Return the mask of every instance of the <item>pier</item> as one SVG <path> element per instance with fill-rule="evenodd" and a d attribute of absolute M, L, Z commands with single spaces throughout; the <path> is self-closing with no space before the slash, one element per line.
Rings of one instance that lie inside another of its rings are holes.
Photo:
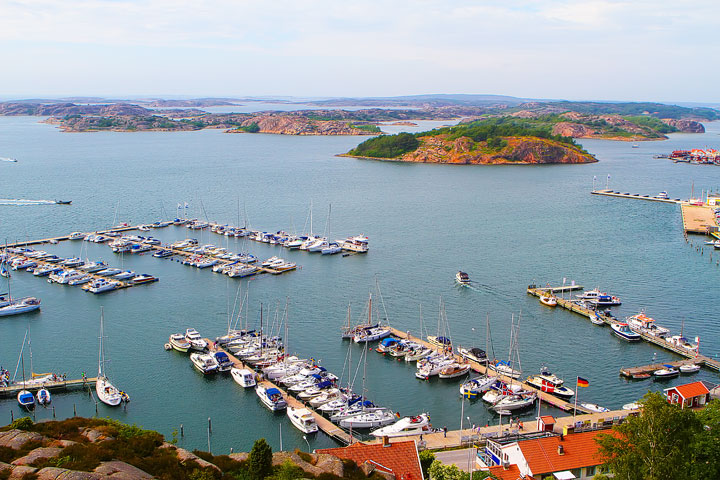
<path fill-rule="evenodd" d="M 97 380 L 97 377 L 86 378 L 81 379 L 69 380 L 61 380 L 46 382 L 39 384 L 32 384 L 28 385 L 19 384 L 15 384 L 8 386 L 0 387 L 0 397 L 12 396 L 18 393 L 22 390 L 38 390 L 41 388 L 45 388 L 49 390 L 67 390 L 75 388 L 81 388 L 94 386 Z"/>
<path fill-rule="evenodd" d="M 314 410 L 311 406 L 288 394 L 283 388 L 268 380 L 263 380 L 258 382 L 266 386 L 278 389 L 282 394 L 288 405 L 294 408 L 305 408 L 311 412 L 320 430 L 330 437 L 343 444 L 348 445 L 359 442 L 360 440 L 333 423 L 322 415 Z M 229 352 L 218 346 L 208 348 L 211 352 L 220 351 L 226 353 L 236 368 L 244 368 L 253 371 L 259 376 L 258 372 L 251 366 L 245 364 L 240 360 Z M 205 339 L 210 347 L 215 343 L 209 339 Z"/>
<path fill-rule="evenodd" d="M 656 345 L 662 348 L 692 360 L 692 362 L 716 371 L 720 371 L 720 361 L 707 357 L 696 352 L 685 349 L 671 343 L 663 338 L 651 335 L 645 332 L 638 332 L 645 341 Z M 566 309 L 584 316 L 588 318 L 594 314 L 606 324 L 611 325 L 615 319 L 598 311 L 583 307 L 568 299 L 557 298 L 557 306 Z M 539 297 L 549 288 L 538 287 L 534 285 L 530 285 L 527 289 L 527 293 Z"/>
<path fill-rule="evenodd" d="M 459 354 L 453 352 L 453 355 L 457 362 L 470 364 L 472 370 L 478 373 L 493 376 L 507 383 L 518 383 L 527 391 L 535 392 L 539 399 L 552 406 L 567 412 L 572 412 L 575 408 L 574 403 L 567 401 L 543 391 L 531 385 L 520 380 L 516 380 L 489 369 L 484 365 L 480 363 L 462 358 Z M 408 335 L 408 332 L 403 332 L 391 327 L 392 335 L 399 338 L 411 340 L 435 351 L 442 351 L 441 348 L 422 339 Z M 576 411 L 583 413 L 593 413 L 578 403 Z"/>
<path fill-rule="evenodd" d="M 665 203 L 680 204 L 682 200 L 678 199 L 668 199 L 658 198 L 647 195 L 643 195 L 636 193 L 633 194 L 629 193 L 622 193 L 610 190 L 604 189 L 606 190 L 592 190 L 590 194 L 605 196 L 614 197 L 635 199 L 658 202 Z"/>
<path fill-rule="evenodd" d="M 658 370 L 665 368 L 665 365 L 670 365 L 676 368 L 685 365 L 702 365 L 706 361 L 703 359 L 694 358 L 685 360 L 662 362 L 643 366 L 624 368 L 626 367 L 621 368 L 620 372 L 623 376 L 634 379 L 647 378 L 647 376 Z"/>
<path fill-rule="evenodd" d="M 701 205 L 694 205 L 683 203 L 681 207 L 683 227 L 686 233 L 692 233 L 708 235 L 712 232 L 717 233 L 718 225 L 714 213 L 713 207 Z"/>

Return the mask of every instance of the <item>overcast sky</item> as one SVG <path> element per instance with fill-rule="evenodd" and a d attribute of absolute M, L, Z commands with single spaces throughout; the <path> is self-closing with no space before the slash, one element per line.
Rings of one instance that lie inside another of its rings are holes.
<path fill-rule="evenodd" d="M 80 95 L 117 96 L 163 95 L 168 96 L 387 96 L 432 93 L 485 93 L 537 98 L 719 102 L 720 64 L 720 4 L 718 0 L 539 1 L 389 0 L 380 1 L 310 0 L 0 0 L 0 97 Z"/>

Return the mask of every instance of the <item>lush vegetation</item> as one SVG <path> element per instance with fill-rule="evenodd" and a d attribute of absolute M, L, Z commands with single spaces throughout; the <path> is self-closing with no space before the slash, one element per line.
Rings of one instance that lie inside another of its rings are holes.
<path fill-rule="evenodd" d="M 599 439 L 600 451 L 616 480 L 661 480 L 677 478 L 692 480 L 720 479 L 720 401 L 711 401 L 704 410 L 696 411 L 669 404 L 661 393 L 650 392 L 642 400 L 643 406 L 642 415 L 628 418 L 626 422 L 614 428 L 616 435 L 602 435 Z"/>
<path fill-rule="evenodd" d="M 519 137 L 530 136 L 548 139 L 572 146 L 578 147 L 572 138 L 552 134 L 552 122 L 551 118 L 542 117 L 535 119 L 520 119 L 513 117 L 501 117 L 474 121 L 470 123 L 451 127 L 446 127 L 422 133 L 416 134 L 420 136 L 447 135 L 448 140 L 454 140 L 461 137 L 467 137 L 477 142 L 488 142 L 496 147 L 501 144 L 493 139 L 501 137 Z"/>
<path fill-rule="evenodd" d="M 470 473 L 461 470 L 454 464 L 450 464 L 448 465 L 444 464 L 438 460 L 434 460 L 428 470 L 429 477 L 433 480 L 481 480 L 488 478 L 489 476 L 488 472 L 478 471 L 474 471 L 472 475 L 472 479 L 470 477 Z"/>
<path fill-rule="evenodd" d="M 363 142 L 354 149 L 349 152 L 350 155 L 381 158 L 395 158 L 407 153 L 415 150 L 419 147 L 420 143 L 416 136 L 408 133 L 401 133 L 396 135 L 380 136 L 369 139 Z"/>
<path fill-rule="evenodd" d="M 713 120 L 720 119 L 720 111 L 708 108 L 690 108 L 667 104 L 644 102 L 609 103 L 599 102 L 551 102 L 547 105 L 562 107 L 568 111 L 574 111 L 580 113 L 595 115 L 607 114 L 630 115 L 641 115 L 647 112 L 651 115 L 660 118 L 671 118 L 676 119 L 688 117 L 696 117 L 708 120 Z"/>
<path fill-rule="evenodd" d="M 651 129 L 662 134 L 672 133 L 678 131 L 678 129 L 667 124 L 655 117 L 646 115 L 644 116 L 625 116 L 625 120 L 629 121 L 636 125 L 646 127 Z"/>
<path fill-rule="evenodd" d="M 257 133 L 261 130 L 259 126 L 256 122 L 252 122 L 250 125 L 244 126 L 239 126 L 238 129 L 243 131 L 247 133 Z"/>
<path fill-rule="evenodd" d="M 381 129 L 376 125 L 368 124 L 359 124 L 361 125 L 354 124 L 350 124 L 349 127 L 372 133 L 381 133 Z"/>

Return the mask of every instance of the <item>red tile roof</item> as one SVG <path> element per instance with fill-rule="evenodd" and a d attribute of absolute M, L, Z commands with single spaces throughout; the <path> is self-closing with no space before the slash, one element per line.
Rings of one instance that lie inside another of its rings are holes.
<path fill-rule="evenodd" d="M 315 450 L 315 452 L 333 455 L 340 458 L 353 460 L 358 466 L 369 460 L 380 472 L 390 470 L 395 476 L 396 480 L 423 480 L 423 477 L 415 441 L 403 441 L 401 442 L 393 442 L 388 445 L 356 443 L 346 447 Z"/>
<path fill-rule="evenodd" d="M 494 466 L 489 468 L 489 472 L 495 479 L 500 480 L 522 480 L 530 477 L 523 477 L 520 472 L 519 468 L 515 465 L 510 465 L 508 469 L 505 469 L 501 466 Z"/>
<path fill-rule="evenodd" d="M 543 415 L 545 416 L 541 416 L 540 418 L 544 424 L 548 425 L 556 423 L 556 421 L 554 417 L 550 415 Z"/>
<path fill-rule="evenodd" d="M 708 388 L 702 382 L 699 381 L 674 387 L 667 390 L 675 390 L 685 399 L 689 399 L 698 396 L 703 395 L 707 395 L 709 392 Z"/>
<path fill-rule="evenodd" d="M 607 430 L 576 433 L 565 435 L 562 442 L 559 436 L 546 437 L 536 439 L 519 441 L 518 444 L 534 476 L 535 475 L 573 469 L 588 466 L 598 465 L 603 463 L 601 459 L 597 454 L 599 447 L 595 440 L 598 435 L 611 433 Z M 563 445 L 564 455 L 558 455 L 558 445 Z"/>

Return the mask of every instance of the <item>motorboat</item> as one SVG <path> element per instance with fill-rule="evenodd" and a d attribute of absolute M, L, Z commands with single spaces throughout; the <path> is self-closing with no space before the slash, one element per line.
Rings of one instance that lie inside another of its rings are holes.
<path fill-rule="evenodd" d="M 115 281 L 104 279 L 96 279 L 82 287 L 83 289 L 92 293 L 97 294 L 106 292 L 118 289 L 121 285 L 120 281 Z"/>
<path fill-rule="evenodd" d="M 60 264 L 61 265 L 68 267 L 78 267 L 84 265 L 84 261 L 78 257 L 74 257 L 61 261 Z"/>
<path fill-rule="evenodd" d="M 596 404 L 590 403 L 581 403 L 580 405 L 586 409 L 596 413 L 605 413 L 610 411 L 610 409 L 605 407 L 600 406 Z"/>
<path fill-rule="evenodd" d="M 311 411 L 306 408 L 294 408 L 288 405 L 286 411 L 288 417 L 293 425 L 302 432 L 308 434 L 318 432 L 318 426 Z"/>
<path fill-rule="evenodd" d="M 19 405 L 27 410 L 32 410 L 35 406 L 35 398 L 31 392 L 27 390 L 23 389 L 17 395 L 17 400 Z"/>
<path fill-rule="evenodd" d="M 30 312 L 40 308 L 41 301 L 35 297 L 26 297 L 15 300 L 10 300 L 8 304 L 0 307 L 0 316 L 8 316 Z"/>
<path fill-rule="evenodd" d="M 340 243 L 334 242 L 329 242 L 327 246 L 326 247 L 321 249 L 322 256 L 323 255 L 330 255 L 338 253 L 342 251 L 342 249 L 339 244 Z"/>
<path fill-rule="evenodd" d="M 670 198 L 667 192 L 668 191 L 662 191 L 653 197 L 653 198 L 665 200 L 667 200 Z"/>
<path fill-rule="evenodd" d="M 242 369 L 233 367 L 230 371 L 233 379 L 236 383 L 245 388 L 254 387 L 256 383 L 255 373 L 251 370 L 247 369 Z"/>
<path fill-rule="evenodd" d="M 374 341 L 379 340 L 388 336 L 392 333 L 391 328 L 384 326 L 377 326 L 368 328 L 356 333 L 353 337 L 353 341 L 356 343 L 365 343 Z"/>
<path fill-rule="evenodd" d="M 544 366 L 541 370 L 540 374 L 528 377 L 527 382 L 530 385 L 544 392 L 549 393 L 562 398 L 567 399 L 573 396 L 576 393 L 571 389 L 563 385 L 564 381 L 548 370 Z"/>
<path fill-rule="evenodd" d="M 609 295 L 605 294 L 602 294 L 593 299 L 588 300 L 594 304 L 598 307 L 602 307 L 617 306 L 621 305 L 622 303 L 619 297 Z"/>
<path fill-rule="evenodd" d="M 347 396 L 342 393 L 340 389 L 336 388 L 332 388 L 327 390 L 321 394 L 313 398 L 309 402 L 311 407 L 316 408 L 326 404 L 332 401 L 339 399 L 347 400 Z"/>
<path fill-rule="evenodd" d="M 469 379 L 461 385 L 459 390 L 461 395 L 469 399 L 476 399 L 479 395 L 484 393 L 492 387 L 497 382 L 496 378 L 488 376 L 483 376 Z"/>
<path fill-rule="evenodd" d="M 42 265 L 34 269 L 33 274 L 35 276 L 47 276 L 51 274 L 62 272 L 63 268 L 59 266 L 51 264 L 45 264 L 47 265 Z"/>
<path fill-rule="evenodd" d="M 419 415 L 411 417 L 404 417 L 392 424 L 378 429 L 371 432 L 371 435 L 377 437 L 394 437 L 420 435 L 424 434 L 431 433 L 432 429 L 430 422 L 430 418 L 429 414 L 423 413 Z"/>
<path fill-rule="evenodd" d="M 667 339 L 669 343 L 677 347 L 681 348 L 690 352 L 699 353 L 699 337 L 695 337 L 695 343 L 690 342 L 687 338 L 681 335 L 675 335 L 668 338 Z"/>
<path fill-rule="evenodd" d="M 452 343 L 449 338 L 442 336 L 438 336 L 430 335 L 426 337 L 429 344 L 445 349 L 452 350 Z"/>
<path fill-rule="evenodd" d="M 630 329 L 627 323 L 621 322 L 614 322 L 616 323 L 611 323 L 611 327 L 614 331 L 615 335 L 627 341 L 633 342 L 634 341 L 638 341 L 642 338 L 641 335 L 635 332 Z"/>
<path fill-rule="evenodd" d="M 204 374 L 208 374 L 217 373 L 219 365 L 215 358 L 212 354 L 200 353 L 192 353 L 190 356 L 190 360 L 197 369 Z"/>
<path fill-rule="evenodd" d="M 362 411 L 359 413 L 340 420 L 339 425 L 344 428 L 350 428 L 354 429 L 363 428 L 372 428 L 384 426 L 394 422 L 397 418 L 395 414 L 388 409 L 381 408 L 371 411 Z"/>
<path fill-rule="evenodd" d="M 279 389 L 272 387 L 268 387 L 263 384 L 258 384 L 255 388 L 256 393 L 265 406 L 272 411 L 278 411 L 287 408 L 287 403 Z"/>
<path fill-rule="evenodd" d="M 623 410 L 638 410 L 642 408 L 642 404 L 635 402 L 630 402 L 632 403 L 624 404 L 622 407 Z"/>
<path fill-rule="evenodd" d="M 307 401 L 315 398 L 325 393 L 336 393 L 340 390 L 332 386 L 335 384 L 330 380 L 325 380 L 300 392 L 297 396 L 300 400 Z"/>
<path fill-rule="evenodd" d="M 93 273 L 104 270 L 108 267 L 107 263 L 102 261 L 98 262 L 91 262 L 84 265 L 77 269 L 84 271 L 88 273 Z"/>
<path fill-rule="evenodd" d="M 338 240 L 336 241 L 340 246 L 343 250 L 359 253 L 366 253 L 369 248 L 369 240 L 367 236 L 361 235 L 357 235 L 359 236 L 349 237 L 344 240 Z"/>
<path fill-rule="evenodd" d="M 457 283 L 461 284 L 462 285 L 468 285 L 470 284 L 470 280 L 469 276 L 466 272 L 460 271 L 458 271 L 455 276 Z"/>
<path fill-rule="evenodd" d="M 108 277 L 116 275 L 123 272 L 121 271 L 123 270 L 116 268 L 106 268 L 106 269 L 98 271 L 95 275 L 101 276 Z"/>
<path fill-rule="evenodd" d="M 439 378 L 443 379 L 447 379 L 456 378 L 467 374 L 470 370 L 470 364 L 464 364 L 452 363 L 442 369 L 439 373 Z"/>
<path fill-rule="evenodd" d="M 688 364 L 686 365 L 682 365 L 679 367 L 680 373 L 685 374 L 694 373 L 698 372 L 701 368 L 701 366 L 697 364 Z"/>
<path fill-rule="evenodd" d="M 464 359 L 474 361 L 478 363 L 485 363 L 488 361 L 487 356 L 485 351 L 479 348 L 475 347 L 471 347 L 470 349 L 466 349 L 458 346 L 457 349 L 458 354 Z"/>
<path fill-rule="evenodd" d="M 44 388 L 40 388 L 42 389 L 39 389 L 37 393 L 36 392 L 37 403 L 41 405 L 48 405 L 51 403 L 52 399 L 51 395 L 48 389 Z"/>
<path fill-rule="evenodd" d="M 174 254 L 172 251 L 168 250 L 158 250 L 151 256 L 158 258 L 165 258 L 173 256 Z"/>
<path fill-rule="evenodd" d="M 263 262 L 261 264 L 262 267 L 271 267 L 278 264 L 284 263 L 284 259 L 281 258 L 276 256 L 274 256 L 269 258 Z"/>
<path fill-rule="evenodd" d="M 123 280 L 125 280 L 136 276 L 135 272 L 130 270 L 126 270 L 113 276 L 114 279 Z"/>
<path fill-rule="evenodd" d="M 662 327 L 656 324 L 654 319 L 645 315 L 643 311 L 639 314 L 628 317 L 626 321 L 630 329 L 638 333 L 644 333 L 660 338 L 665 338 L 670 332 L 669 328 Z"/>
<path fill-rule="evenodd" d="M 515 379 L 519 378 L 522 373 L 521 371 L 512 368 L 508 362 L 504 361 L 499 361 L 489 364 L 488 367 L 489 369 L 494 371 L 499 374 Z"/>
<path fill-rule="evenodd" d="M 551 291 L 547 291 L 547 292 L 542 293 L 539 298 L 540 303 L 547 306 L 552 307 L 558 306 L 557 305 L 557 298 Z"/>
<path fill-rule="evenodd" d="M 73 232 L 69 235 L 68 239 L 71 240 L 83 240 L 87 235 L 86 233 L 80 232 Z"/>
<path fill-rule="evenodd" d="M 328 248 L 329 247 L 329 243 L 326 238 L 321 238 L 317 239 L 313 242 L 307 246 L 307 251 L 310 252 L 321 252 L 324 248 Z"/>
<path fill-rule="evenodd" d="M 535 393 L 522 393 L 514 395 L 508 395 L 501 398 L 491 407 L 497 412 L 502 410 L 506 410 L 510 411 L 519 410 L 530 407 L 535 403 L 537 396 Z"/>
<path fill-rule="evenodd" d="M 129 279 L 129 282 L 133 284 L 140 284 L 151 283 L 159 280 L 158 279 L 158 278 L 148 274 L 141 274 L 133 277 Z"/>
<path fill-rule="evenodd" d="M 191 345 L 186 339 L 184 335 L 180 333 L 176 333 L 169 336 L 169 342 L 172 348 L 173 349 L 180 352 L 185 353 L 190 349 Z"/>
<path fill-rule="evenodd" d="M 273 267 L 276 271 L 281 272 L 297 269 L 297 264 L 293 262 L 284 262 L 282 263 Z"/>
<path fill-rule="evenodd" d="M 256 274 L 258 271 L 257 267 L 253 266 L 239 265 L 241 266 L 236 266 L 229 269 L 226 273 L 229 277 L 244 277 Z"/>
<path fill-rule="evenodd" d="M 420 345 L 414 348 L 407 352 L 404 358 L 406 362 L 418 361 L 426 357 L 433 352 L 432 350 L 426 347 Z"/>
<path fill-rule="evenodd" d="M 389 337 L 385 337 L 378 345 L 376 351 L 383 354 L 387 353 L 390 349 L 398 345 L 399 341 L 398 339 Z"/>
<path fill-rule="evenodd" d="M 597 312 L 592 312 L 589 317 L 590 321 L 595 325 L 604 325 L 605 323 L 603 319 L 601 318 Z"/>
<path fill-rule="evenodd" d="M 218 364 L 217 371 L 222 372 L 227 372 L 231 370 L 234 366 L 234 364 L 230 358 L 229 358 L 228 354 L 221 350 L 219 350 L 212 353 L 211 354 L 214 358 L 217 364 Z"/>
<path fill-rule="evenodd" d="M 671 378 L 674 377 L 679 376 L 681 370 L 669 364 L 663 364 L 664 368 L 654 371 L 653 374 L 654 378 L 659 379 Z"/>
<path fill-rule="evenodd" d="M 443 357 L 436 359 L 432 360 L 420 365 L 415 373 L 415 377 L 419 379 L 426 380 L 435 375 L 439 375 L 442 370 L 454 363 L 455 363 L 453 358 L 448 358 Z"/>
<path fill-rule="evenodd" d="M 61 284 L 69 284 L 71 280 L 75 280 L 76 279 L 84 276 L 85 274 L 77 270 L 66 270 L 58 273 L 54 273 L 49 275 L 48 280 L 51 284 L 53 282 Z"/>
<path fill-rule="evenodd" d="M 185 334 L 185 338 L 190 344 L 191 349 L 200 351 L 205 350 L 208 346 L 207 341 L 203 339 L 201 335 L 193 328 L 187 328 Z"/>
<path fill-rule="evenodd" d="M 49 263 L 53 263 L 55 264 L 59 263 L 64 260 L 63 258 L 56 255 L 51 255 L 44 257 L 42 260 Z"/>
<path fill-rule="evenodd" d="M 81 285 L 89 282 L 94 278 L 89 274 L 83 274 L 81 275 L 68 281 L 68 285 L 73 286 Z"/>

